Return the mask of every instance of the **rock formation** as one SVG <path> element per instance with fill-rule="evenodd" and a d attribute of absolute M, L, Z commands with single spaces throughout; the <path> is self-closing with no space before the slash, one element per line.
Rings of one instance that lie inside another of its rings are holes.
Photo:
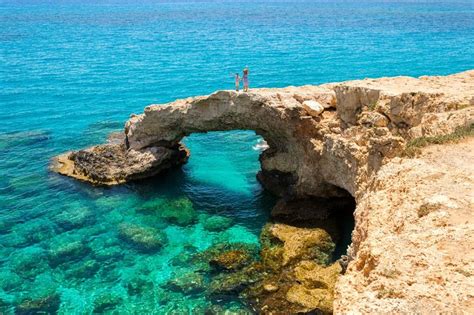
<path fill-rule="evenodd" d="M 180 145 L 181 138 L 196 132 L 241 129 L 253 130 L 264 138 L 270 147 L 261 153 L 260 161 L 262 169 L 258 176 L 264 187 L 285 199 L 352 195 L 358 204 L 355 213 L 356 225 L 349 253 L 350 259 L 347 271 L 336 283 L 334 309 L 335 313 L 398 313 L 472 310 L 474 302 L 472 279 L 474 261 L 472 244 L 474 232 L 472 187 L 474 175 L 472 166 L 474 141 L 470 140 L 452 147 L 448 162 L 443 160 L 443 151 L 431 153 L 434 159 L 424 153 L 417 159 L 400 158 L 407 143 L 424 137 L 450 134 L 459 128 L 472 128 L 474 121 L 474 71 L 467 71 L 456 75 L 418 78 L 402 77 L 360 80 L 314 86 L 292 87 L 280 89 L 258 89 L 245 93 L 220 91 L 208 96 L 190 98 L 163 105 L 149 105 L 143 114 L 132 116 L 125 126 L 125 140 L 120 144 L 108 144 L 56 157 L 53 169 L 63 174 L 98 184 L 114 184 L 154 175 L 165 168 L 185 162 L 189 153 Z"/>

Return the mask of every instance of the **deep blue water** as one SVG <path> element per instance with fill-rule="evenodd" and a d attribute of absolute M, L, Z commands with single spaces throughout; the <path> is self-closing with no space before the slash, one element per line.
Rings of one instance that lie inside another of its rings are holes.
<path fill-rule="evenodd" d="M 217 242 L 258 242 L 258 234 L 267 217 L 274 200 L 264 192 L 256 180 L 259 152 L 252 147 L 260 140 L 251 132 L 240 131 L 191 136 L 185 141 L 193 153 L 190 162 L 181 170 L 171 171 L 157 178 L 113 188 L 98 188 L 47 172 L 49 159 L 56 154 L 102 142 L 110 132 L 120 130 L 130 113 L 140 113 L 146 105 L 232 88 L 232 74 L 249 65 L 252 87 L 281 87 L 379 76 L 448 74 L 474 68 L 474 1 L 411 1 L 335 2 L 331 1 L 238 3 L 200 2 L 104 2 L 97 4 L 87 1 L 0 1 L 0 311 L 12 312 L 11 306 L 27 298 L 39 298 L 55 292 L 60 296 L 62 314 L 86 314 L 92 311 L 95 300 L 106 294 L 112 294 L 118 313 L 164 313 L 174 310 L 178 313 L 210 303 L 203 294 L 186 295 L 168 290 L 162 285 L 178 275 L 193 271 L 194 265 L 173 265 L 176 259 L 204 249 Z M 118 236 L 119 225 L 125 222 L 164 231 L 169 239 L 161 250 L 153 254 L 137 251 Z M 186 226 L 180 226 L 140 210 L 143 204 L 169 202 L 186 199 L 193 204 L 198 220 Z M 208 217 L 217 215 L 232 218 L 232 227 L 220 232 L 210 232 L 203 227 Z M 146 278 L 142 295 L 129 290 L 131 282 Z M 76 252 L 61 251 L 69 244 L 80 244 Z"/>

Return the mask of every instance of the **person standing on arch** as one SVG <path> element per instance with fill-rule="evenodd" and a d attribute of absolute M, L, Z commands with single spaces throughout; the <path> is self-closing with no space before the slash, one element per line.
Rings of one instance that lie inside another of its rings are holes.
<path fill-rule="evenodd" d="M 248 92 L 249 88 L 249 81 L 248 77 L 249 71 L 247 65 L 243 70 L 243 75 L 242 79 L 243 83 L 243 90 L 244 92 Z"/>

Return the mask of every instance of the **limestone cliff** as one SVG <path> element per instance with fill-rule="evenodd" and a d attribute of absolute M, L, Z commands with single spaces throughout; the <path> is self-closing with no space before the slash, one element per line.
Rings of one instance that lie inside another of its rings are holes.
<path fill-rule="evenodd" d="M 258 176 L 264 187 L 287 199 L 314 196 L 332 197 L 349 193 L 356 199 L 357 207 L 355 214 L 356 224 L 349 253 L 352 259 L 345 275 L 339 278 L 335 291 L 335 313 L 360 313 L 456 311 L 472 308 L 474 304 L 472 281 L 474 258 L 471 254 L 474 227 L 470 211 L 473 207 L 472 188 L 473 168 L 466 166 L 472 156 L 474 142 L 468 141 L 452 150 L 460 150 L 458 155 L 450 154 L 451 164 L 441 162 L 443 152 L 437 152 L 436 158 L 400 159 L 407 142 L 422 137 L 448 134 L 460 127 L 466 128 L 474 124 L 474 70 L 443 77 L 402 77 L 360 80 L 314 86 L 292 87 L 280 89 L 258 89 L 245 93 L 220 91 L 208 96 L 190 98 L 163 105 L 149 105 L 143 114 L 133 115 L 125 125 L 125 142 L 112 150 L 110 144 L 60 156 L 56 160 L 55 169 L 60 173 L 96 183 L 113 184 L 154 175 L 163 168 L 185 162 L 188 154 L 179 146 L 180 139 L 192 133 L 219 130 L 245 129 L 254 130 L 266 140 L 270 147 L 259 157 L 262 169 Z M 457 223 L 455 211 L 464 212 L 466 220 Z M 463 249 L 464 255 L 454 255 L 456 241 Z M 430 209 L 429 214 L 418 216 L 419 208 Z"/>

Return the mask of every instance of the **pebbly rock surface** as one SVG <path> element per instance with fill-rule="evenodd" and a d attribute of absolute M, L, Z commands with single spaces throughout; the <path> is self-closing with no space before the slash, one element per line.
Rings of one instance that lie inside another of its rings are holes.
<path fill-rule="evenodd" d="M 469 139 L 457 144 L 424 149 L 421 155 L 415 158 L 402 157 L 407 143 L 427 137 L 451 134 L 460 128 L 472 128 L 474 121 L 474 69 L 449 76 L 380 78 L 359 80 L 313 86 L 291 87 L 279 89 L 256 89 L 246 93 L 219 91 L 211 95 L 178 100 L 168 104 L 147 106 L 143 114 L 133 115 L 126 124 L 123 143 L 102 145 L 56 157 L 53 169 L 60 173 L 97 184 L 117 184 L 154 175 L 165 168 L 185 162 L 189 154 L 178 146 L 182 138 L 193 133 L 242 129 L 253 130 L 264 138 L 269 147 L 260 156 L 261 170 L 257 176 L 266 189 L 288 200 L 320 197 L 329 198 L 351 195 L 356 203 L 354 232 L 344 265 L 345 273 L 332 284 L 340 264 L 328 266 L 325 292 L 318 285 L 289 287 L 275 282 L 265 283 L 260 291 L 268 292 L 267 303 L 257 303 L 263 313 L 265 307 L 286 300 L 298 313 L 316 308 L 329 313 L 332 305 L 325 303 L 334 297 L 333 310 L 337 314 L 424 313 L 474 313 L 473 276 L 474 192 L 474 140 Z M 315 253 L 307 252 L 306 240 L 314 242 L 324 235 L 307 228 L 305 233 L 287 224 L 277 222 L 267 231 L 284 246 L 271 246 L 260 254 L 266 262 L 265 268 L 277 272 L 283 262 L 291 266 L 291 275 L 318 268 L 305 262 L 303 266 L 297 265 Z M 241 288 L 240 282 L 225 278 L 229 288 Z M 318 283 L 306 277 L 301 276 L 301 283 Z M 277 214 L 286 218 L 285 210 Z"/>
<path fill-rule="evenodd" d="M 149 177 L 169 168 L 186 163 L 189 156 L 189 152 L 184 146 L 177 144 L 171 147 L 156 146 L 152 146 L 139 150 L 131 150 L 127 149 L 124 143 L 107 143 L 109 144 L 98 145 L 87 149 L 65 153 L 54 158 L 50 168 L 55 172 L 81 180 L 100 185 L 114 185 Z"/>

